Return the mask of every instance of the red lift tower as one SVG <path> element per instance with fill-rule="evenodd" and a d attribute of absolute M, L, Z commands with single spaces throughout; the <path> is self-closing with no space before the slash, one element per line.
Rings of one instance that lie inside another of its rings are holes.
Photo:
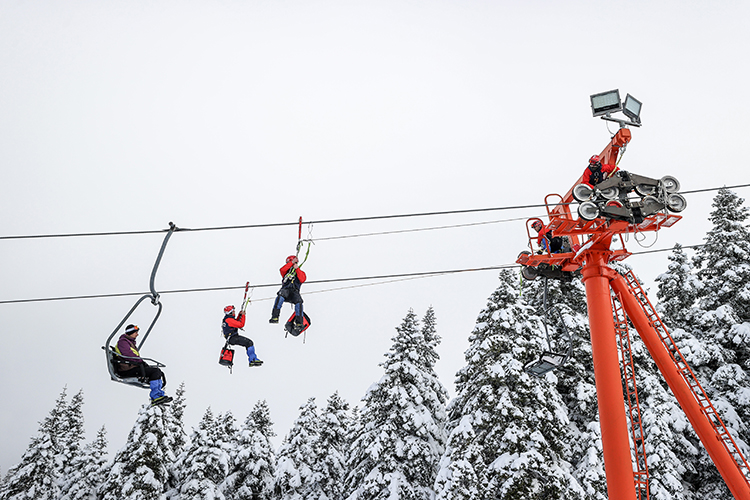
<path fill-rule="evenodd" d="M 545 200 L 549 221 L 546 227 L 554 236 L 567 237 L 571 245 L 563 247 L 563 253 L 522 253 L 516 262 L 524 266 L 524 276 L 532 279 L 550 269 L 565 273 L 580 273 L 586 290 L 593 359 L 608 495 L 611 500 L 647 500 L 649 496 L 647 463 L 627 323 L 629 318 L 727 485 L 736 499 L 750 500 L 750 468 L 745 458 L 633 274 L 621 275 L 608 265 L 632 255 L 625 249 L 622 236 L 631 233 L 656 231 L 674 225 L 682 217 L 668 212 L 678 212 L 685 208 L 684 198 L 676 193 L 680 185 L 674 178 L 666 177 L 658 181 L 620 171 L 592 188 L 586 185 L 583 175 L 564 196 L 548 195 Z M 631 132 L 622 126 L 599 156 L 603 165 L 615 165 L 620 152 L 631 140 Z M 535 218 L 526 222 L 530 249 L 537 236 L 529 230 Z M 571 211 L 572 204 L 579 204 L 575 217 Z M 634 448 L 635 464 L 631 459 L 631 440 Z M 640 198 L 630 193 L 631 188 Z"/>

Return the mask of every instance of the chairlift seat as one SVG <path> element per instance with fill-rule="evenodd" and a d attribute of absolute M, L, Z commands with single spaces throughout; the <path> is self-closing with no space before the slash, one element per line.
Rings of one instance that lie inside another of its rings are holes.
<path fill-rule="evenodd" d="M 524 369 L 526 372 L 536 376 L 541 377 L 547 373 L 561 367 L 567 359 L 567 354 L 556 353 L 551 351 L 544 351 L 540 357 L 540 359 L 529 364 Z"/>
<path fill-rule="evenodd" d="M 121 376 L 118 371 L 118 364 L 127 362 L 125 358 L 118 354 L 113 346 L 109 346 L 109 350 L 104 348 L 107 354 L 109 371 L 111 380 L 133 386 L 146 389 L 150 389 L 150 383 L 141 379 L 141 378 L 132 376 L 126 377 Z M 146 358 L 142 358 L 142 359 L 154 362 L 156 366 L 161 367 L 165 366 L 157 361 Z"/>

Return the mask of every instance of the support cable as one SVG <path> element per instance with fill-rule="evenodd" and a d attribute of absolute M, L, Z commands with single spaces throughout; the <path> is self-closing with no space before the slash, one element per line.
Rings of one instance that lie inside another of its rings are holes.
<path fill-rule="evenodd" d="M 310 224 L 322 224 L 379 220 L 445 215 L 449 215 L 495 211 L 512 210 L 535 208 L 546 208 L 547 204 L 530 204 L 524 205 L 443 211 L 426 212 L 345 218 L 311 221 Z M 157 230 L 146 230 L 72 233 L 23 235 L 0 236 L 0 240 L 34 239 L 72 237 L 126 235 L 149 234 L 159 234 L 170 230 L 168 229 L 161 229 Z M 207 231 L 265 228 L 297 225 L 298 221 L 292 222 L 253 224 L 229 226 L 224 226 L 193 228 L 179 228 L 179 231 L 190 231 L 194 232 Z M 681 194 L 691 194 L 710 191 L 716 191 L 720 189 L 732 189 L 750 187 L 749 183 L 730 186 L 724 186 L 717 188 L 710 188 L 688 191 L 682 191 Z M 579 202 L 572 202 L 571 205 Z"/>

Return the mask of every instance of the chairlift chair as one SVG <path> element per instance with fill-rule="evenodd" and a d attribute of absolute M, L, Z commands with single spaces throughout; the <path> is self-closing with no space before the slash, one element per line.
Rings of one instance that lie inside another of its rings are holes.
<path fill-rule="evenodd" d="M 560 368 L 565 365 L 572 352 L 573 346 L 572 338 L 558 309 L 553 306 L 547 306 L 548 286 L 548 278 L 545 277 L 543 310 L 544 326 L 548 350 L 544 350 L 539 359 L 528 364 L 524 367 L 524 371 L 530 374 L 541 378 L 549 372 Z M 549 326 L 549 316 L 555 314 L 563 342 L 567 343 L 567 349 L 558 349 L 564 346 L 559 342 L 553 342 L 550 337 Z"/>
<path fill-rule="evenodd" d="M 137 347 L 139 352 L 148 337 L 160 315 L 162 310 L 162 305 L 159 300 L 159 296 L 154 287 L 155 276 L 167 243 L 173 232 L 179 229 L 170 221 L 170 228 L 164 240 L 152 271 L 150 281 L 150 294 L 145 294 L 139 298 L 130 310 L 108 337 L 105 344 L 102 348 L 105 352 L 106 364 L 111 380 L 117 382 L 141 388 L 150 389 L 150 384 L 139 377 L 123 377 L 119 375 L 116 365 L 122 362 L 127 362 L 127 356 L 119 354 L 111 344 L 113 338 L 143 301 L 148 298 L 151 299 L 151 303 L 158 307 L 157 311 L 149 327 Z M 141 357 L 141 359 L 159 368 L 167 366 L 153 359 Z M 163 374 L 163 386 L 166 386 L 166 378 Z"/>

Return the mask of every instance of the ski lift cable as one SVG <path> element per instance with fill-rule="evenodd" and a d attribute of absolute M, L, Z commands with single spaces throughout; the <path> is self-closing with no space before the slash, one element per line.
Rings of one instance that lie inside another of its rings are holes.
<path fill-rule="evenodd" d="M 413 273 L 373 276 L 342 278 L 323 280 L 307 281 L 306 284 L 317 284 L 380 279 L 399 278 L 421 278 L 466 272 L 508 269 L 522 267 L 515 263 L 469 269 Z M 103 298 L 112 298 L 142 295 L 144 292 L 123 292 L 119 293 L 100 294 L 23 299 L 0 300 L 0 305 L 5 304 L 41 302 Z M 161 291 L 162 294 L 209 292 L 243 289 L 244 285 L 239 286 L 227 286 L 184 289 Z M 636 252 L 632 252 L 631 256 L 671 251 L 673 247 L 668 248 Z M 262 284 L 253 285 L 252 288 L 278 287 L 278 283 Z M 682 249 L 695 249 L 703 247 L 703 243 L 696 245 L 682 245 Z M 307 294 L 324 292 L 322 291 L 308 291 Z M 374 283 L 367 286 L 393 282 L 391 281 L 380 283 Z M 401 281 L 399 279 L 395 279 L 392 281 Z M 256 299 L 260 301 L 264 299 Z"/>
<path fill-rule="evenodd" d="M 310 224 L 322 224 L 367 221 L 445 215 L 450 215 L 496 211 L 538 208 L 546 208 L 546 204 L 531 204 L 525 205 L 442 211 L 371 216 L 310 221 Z M 100 232 L 72 233 L 20 235 L 0 236 L 0 240 L 37 239 L 48 238 L 108 236 L 121 235 L 159 234 L 170 230 L 168 229 L 153 230 L 116 231 Z M 244 229 L 254 229 L 297 225 L 298 221 L 293 222 L 267 223 L 242 225 L 189 228 L 182 227 L 174 231 L 188 231 L 193 232 Z M 750 183 L 730 186 L 724 186 L 716 188 L 708 188 L 689 191 L 681 191 L 681 194 L 691 194 L 724 189 L 732 189 L 750 187 Z"/>
<path fill-rule="evenodd" d="M 316 284 L 378 279 L 397 278 L 408 278 L 413 277 L 417 278 L 430 277 L 464 272 L 507 269 L 522 267 L 516 264 L 505 264 L 501 265 L 471 269 L 417 273 L 409 273 L 397 275 L 390 275 L 331 279 L 325 280 L 308 281 L 307 284 Z M 103 298 L 111 298 L 142 295 L 143 292 L 123 292 L 119 293 L 51 297 L 43 298 L 21 299 L 1 300 L 0 304 L 26 303 Z M 229 286 L 183 289 L 163 291 L 160 294 L 188 293 L 221 291 L 243 289 L 244 285 L 239 286 Z M 669 248 L 632 252 L 631 256 L 671 251 L 673 247 Z M 278 283 L 253 285 L 253 288 L 278 287 Z M 698 245 L 682 245 L 682 249 L 696 249 L 704 247 L 703 243 Z M 314 293 L 321 293 L 321 291 L 308 291 L 307 294 Z M 370 286 L 383 283 L 375 283 Z M 151 297 L 148 294 L 145 298 Z"/>
<path fill-rule="evenodd" d="M 378 280 L 393 279 L 397 281 L 402 278 L 423 278 L 468 272 L 474 272 L 515 268 L 520 267 L 516 264 L 506 264 L 502 265 L 453 270 L 423 272 L 343 278 L 307 281 L 307 285 L 330 283 L 335 283 L 366 280 Z M 39 298 L 31 299 L 0 300 L 0 304 L 42 302 L 102 298 L 109 298 L 142 295 L 142 292 L 126 292 L 120 293 Z M 220 291 L 244 289 L 245 285 L 233 286 L 197 288 L 160 291 L 161 295 L 170 294 Z M 277 282 L 270 284 L 255 284 L 253 288 L 279 287 Z M 309 291 L 305 294 L 322 293 L 322 291 Z M 147 298 L 151 295 L 146 295 L 142 298 Z"/>

